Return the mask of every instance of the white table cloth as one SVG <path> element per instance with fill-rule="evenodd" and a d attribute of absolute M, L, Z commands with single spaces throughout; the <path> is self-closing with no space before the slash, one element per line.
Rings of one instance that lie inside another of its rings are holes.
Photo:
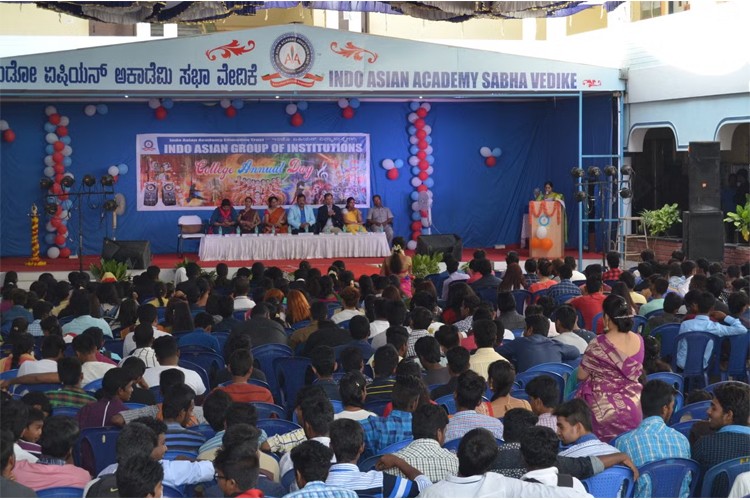
<path fill-rule="evenodd" d="M 338 234 L 299 234 L 257 235 L 253 234 L 239 235 L 207 235 L 200 241 L 199 258 L 203 261 L 275 260 L 295 259 L 363 257 L 385 257 L 391 254 L 385 233 L 361 233 L 355 234 L 342 233 Z"/>

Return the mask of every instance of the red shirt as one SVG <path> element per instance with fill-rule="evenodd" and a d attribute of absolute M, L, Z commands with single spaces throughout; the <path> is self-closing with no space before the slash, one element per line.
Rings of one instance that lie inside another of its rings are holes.
<path fill-rule="evenodd" d="M 587 329 L 593 329 L 592 323 L 595 315 L 600 313 L 603 311 L 602 304 L 606 297 L 603 293 L 597 291 L 597 293 L 586 295 L 573 299 L 570 303 L 575 309 L 581 312 L 584 319 L 585 325 L 580 325 Z M 600 321 L 600 327 L 598 330 L 602 331 L 603 325 Z"/>
<path fill-rule="evenodd" d="M 264 497 L 263 492 L 259 489 L 251 489 L 239 494 L 234 498 L 262 498 Z"/>
<path fill-rule="evenodd" d="M 273 397 L 269 390 L 263 387 L 247 383 L 233 383 L 226 386 L 217 387 L 217 390 L 221 390 L 227 393 L 234 402 L 246 403 L 257 402 L 274 403 Z"/>
<path fill-rule="evenodd" d="M 532 293 L 549 288 L 557 284 L 557 282 L 551 279 L 546 280 L 548 281 L 541 282 L 537 282 L 531 285 L 528 289 L 529 292 Z"/>
<path fill-rule="evenodd" d="M 470 352 L 476 349 L 478 349 L 477 348 L 473 334 L 465 338 L 461 339 L 460 343 L 461 347 L 463 347 L 470 351 Z"/>
<path fill-rule="evenodd" d="M 602 281 L 613 280 L 618 280 L 621 274 L 622 274 L 622 270 L 618 268 L 613 268 L 603 273 L 602 277 Z"/>

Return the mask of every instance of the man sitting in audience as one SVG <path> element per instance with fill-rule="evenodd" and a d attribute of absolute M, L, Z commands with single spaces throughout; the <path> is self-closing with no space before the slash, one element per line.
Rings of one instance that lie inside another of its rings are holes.
<path fill-rule="evenodd" d="M 254 301 L 250 299 L 248 295 L 250 288 L 250 283 L 247 278 L 237 277 L 234 282 L 233 296 L 234 300 L 233 307 L 234 311 L 244 311 L 253 309 L 256 305 Z"/>
<path fill-rule="evenodd" d="M 393 388 L 395 384 L 395 380 L 394 376 L 399 360 L 399 355 L 395 348 L 389 344 L 377 349 L 373 357 L 373 364 L 374 378 L 372 382 L 367 385 L 367 391 L 366 402 L 378 400 L 391 400 Z"/>
<path fill-rule="evenodd" d="M 281 324 L 271 319 L 271 310 L 268 304 L 260 303 L 252 307 L 251 318 L 233 327 L 231 333 L 241 333 L 247 335 L 251 338 L 253 347 L 257 347 L 267 344 L 287 344 L 287 336 Z"/>
<path fill-rule="evenodd" d="M 157 339 L 161 337 L 171 335 L 167 332 L 163 331 L 158 328 L 158 312 L 156 307 L 151 304 L 141 304 L 137 310 L 138 323 L 141 325 L 148 325 L 152 327 L 153 331 L 153 338 Z M 130 354 L 135 350 L 137 346 L 134 339 L 134 330 L 125 336 L 123 346 L 123 354 L 126 356 Z"/>
<path fill-rule="evenodd" d="M 28 360 L 21 364 L 18 369 L 17 376 L 21 377 L 25 375 L 40 373 L 53 373 L 57 371 L 57 364 L 59 360 L 63 359 L 66 347 L 65 341 L 59 335 L 48 335 L 42 340 L 41 351 L 41 355 L 42 359 L 38 361 Z"/>
<path fill-rule="evenodd" d="M 580 457 L 604 455 L 620 452 L 616 448 L 599 440 L 593 433 L 591 421 L 592 419 L 591 410 L 583 400 L 577 398 L 561 404 L 552 412 L 557 418 L 557 433 L 564 445 L 559 455 L 566 457 Z"/>
<path fill-rule="evenodd" d="M 314 349 L 319 346 L 324 346 L 335 347 L 345 345 L 351 342 L 352 340 L 349 330 L 341 327 L 329 320 L 318 321 L 318 329 L 309 336 L 302 350 L 302 356 L 309 357 Z"/>
<path fill-rule="evenodd" d="M 428 329 L 433 320 L 433 316 L 430 310 L 424 307 L 417 306 L 410 312 L 411 324 L 411 332 L 409 332 L 406 355 L 405 357 L 412 357 L 416 356 L 415 347 L 416 342 L 421 338 L 428 336 L 431 336 Z"/>
<path fill-rule="evenodd" d="M 336 358 L 340 359 L 341 352 L 348 347 L 353 347 L 359 350 L 361 356 L 365 359 L 370 359 L 375 352 L 368 340 L 367 341 L 370 330 L 370 324 L 365 316 L 358 315 L 352 318 L 349 323 L 349 330 L 352 340 L 346 344 L 342 345 L 336 346 L 335 350 Z"/>
<path fill-rule="evenodd" d="M 331 426 L 331 447 L 336 457 L 336 463 L 331 465 L 325 485 L 352 489 L 359 496 L 390 498 L 407 498 L 416 497 L 419 492 L 418 483 L 404 478 L 377 470 L 372 470 L 365 472 L 360 472 L 357 463 L 364 450 L 364 434 L 361 426 L 355 421 L 348 419 L 341 419 L 334 422 Z"/>
<path fill-rule="evenodd" d="M 339 400 L 340 398 L 338 383 L 333 378 L 333 374 L 337 367 L 334 349 L 328 346 L 320 345 L 311 352 L 312 368 L 313 373 L 317 378 L 315 384 L 323 389 L 330 400 Z"/>
<path fill-rule="evenodd" d="M 521 437 L 520 450 L 528 471 L 520 480 L 565 488 L 570 488 L 583 496 L 588 493 L 580 480 L 568 474 L 559 473 L 556 466 L 559 447 L 559 440 L 555 432 L 548 428 L 536 426 L 531 428 Z"/>
<path fill-rule="evenodd" d="M 162 481 L 164 475 L 162 467 L 157 461 L 150 459 L 141 460 L 139 459 L 132 459 L 124 462 L 118 469 L 116 475 L 116 480 L 118 492 L 120 498 L 161 498 L 163 491 Z"/>
<path fill-rule="evenodd" d="M 393 409 L 387 417 L 371 417 L 360 422 L 364 430 L 365 436 L 365 455 L 370 456 L 376 454 L 385 447 L 403 440 L 412 438 L 412 413 L 417 407 L 422 388 L 422 384 L 420 380 L 410 376 L 399 376 L 393 388 L 392 397 Z"/>
<path fill-rule="evenodd" d="M 683 304 L 683 298 L 675 293 L 668 293 L 663 300 L 663 314 L 650 317 L 644 327 L 643 334 L 644 336 L 648 335 L 656 328 L 665 324 L 674 323 L 680 323 L 682 318 L 678 313 Z"/>
<path fill-rule="evenodd" d="M 195 371 L 182 367 L 178 365 L 180 352 L 175 338 L 171 336 L 165 336 L 154 340 L 153 346 L 159 365 L 154 367 L 148 368 L 144 374 L 144 381 L 151 387 L 158 385 L 160 376 L 163 371 L 171 369 L 176 369 L 184 373 L 185 377 L 185 384 L 192 388 L 197 395 L 201 395 L 206 392 L 206 388 L 200 376 Z"/>
<path fill-rule="evenodd" d="M 242 321 L 234 317 L 234 299 L 230 296 L 220 295 L 216 300 L 216 315 L 220 318 L 212 330 L 218 332 L 231 332 L 233 328 Z"/>
<path fill-rule="evenodd" d="M 217 338 L 211 335 L 214 324 L 214 320 L 212 316 L 205 312 L 199 312 L 194 318 L 194 322 L 195 330 L 185 335 L 180 336 L 178 343 L 178 347 L 193 346 L 197 346 L 212 350 L 217 353 L 222 352 Z"/>
<path fill-rule="evenodd" d="M 573 331 L 576 326 L 577 318 L 577 313 L 570 305 L 563 305 L 557 308 L 555 324 L 558 334 L 555 338 L 555 341 L 572 346 L 577 349 L 582 356 L 588 346 L 588 342 L 581 336 Z"/>
<path fill-rule="evenodd" d="M 556 284 L 549 287 L 548 296 L 553 299 L 557 303 L 559 303 L 558 298 L 565 296 L 580 296 L 582 291 L 571 281 L 573 269 L 567 265 L 562 265 L 558 270 L 560 281 Z"/>
<path fill-rule="evenodd" d="M 497 341 L 497 325 L 491 320 L 477 320 L 473 323 L 472 328 L 477 349 L 470 357 L 470 369 L 487 379 L 489 367 L 493 362 L 506 359 L 495 351 L 495 345 Z"/>
<path fill-rule="evenodd" d="M 136 357 L 144 361 L 147 368 L 150 368 L 159 365 L 155 352 L 152 347 L 154 340 L 154 330 L 151 324 L 139 324 L 135 329 L 133 333 L 133 339 L 135 342 L 136 348 L 129 356 L 125 356 L 121 362 L 120 367 L 128 357 Z"/>
<path fill-rule="evenodd" d="M 635 286 L 635 278 L 633 274 L 629 271 L 623 271 L 618 279 L 625 284 L 628 289 L 630 297 L 633 303 L 637 309 L 637 313 L 642 315 L 639 309 L 648 302 L 645 296 L 639 293 L 634 290 Z"/>
<path fill-rule="evenodd" d="M 270 391 L 264 387 L 257 385 L 248 383 L 253 371 L 253 357 L 251 351 L 246 349 L 240 349 L 233 352 L 229 360 L 229 368 L 232 375 L 231 383 L 221 386 L 216 389 L 227 393 L 233 401 L 242 403 L 257 402 L 274 403 L 273 397 Z"/>
<path fill-rule="evenodd" d="M 388 328 L 393 327 L 402 327 L 405 323 L 408 313 L 405 305 L 402 300 L 387 300 L 385 306 L 385 316 L 388 322 Z M 387 328 L 377 334 L 371 337 L 372 348 L 377 349 L 388 343 L 387 336 Z"/>
<path fill-rule="evenodd" d="M 307 441 L 294 448 L 290 454 L 294 467 L 296 484 L 299 490 L 285 495 L 284 498 L 357 498 L 357 493 L 351 489 L 327 484 L 325 482 L 329 475 L 329 465 L 333 458 L 334 453 L 326 446 L 316 441 Z"/>
<path fill-rule="evenodd" d="M 441 385 L 447 383 L 450 379 L 449 369 L 441 364 L 441 357 L 440 346 L 437 340 L 432 336 L 427 336 L 419 339 L 415 345 L 415 350 L 420 364 L 425 372 L 423 379 L 425 383 L 428 387 L 432 385 Z"/>
<path fill-rule="evenodd" d="M 0 490 L 5 498 L 32 498 L 36 497 L 35 492 L 31 489 L 16 482 L 13 472 L 16 462 L 16 458 L 14 455 L 14 436 L 10 430 L 4 429 L 0 432 Z"/>
<path fill-rule="evenodd" d="M 490 288 L 497 289 L 501 281 L 499 278 L 494 275 L 492 262 L 485 258 L 475 260 L 474 270 L 482 276 L 470 285 L 475 291 L 485 288 Z"/>
<path fill-rule="evenodd" d="M 460 271 L 459 268 L 460 263 L 451 255 L 447 255 L 444 260 L 447 268 L 448 277 L 443 281 L 442 288 L 440 291 L 440 297 L 443 301 L 447 300 L 450 284 L 456 281 L 464 281 L 469 279 L 469 275 Z"/>
<path fill-rule="evenodd" d="M 667 426 L 674 410 L 676 391 L 672 385 L 660 380 L 651 380 L 644 385 L 641 396 L 641 405 L 643 412 L 643 420 L 636 429 L 617 438 L 615 444 L 617 448 L 629 455 L 636 466 L 640 467 L 650 462 L 672 458 L 691 458 L 689 441 L 683 434 Z M 635 497 L 651 497 L 651 476 L 641 476 L 636 484 L 635 491 Z M 681 488 L 680 497 L 685 498 L 689 496 L 690 477 L 686 477 Z"/>
<path fill-rule="evenodd" d="M 251 446 L 237 443 L 233 446 L 228 446 L 221 449 L 214 460 L 215 478 L 221 490 L 225 497 L 248 498 L 263 498 L 263 492 L 258 489 L 259 464 L 257 455 L 252 452 Z"/>
<path fill-rule="evenodd" d="M 651 300 L 640 307 L 639 314 L 644 316 L 658 310 L 663 309 L 666 295 L 669 288 L 669 281 L 661 277 L 659 277 L 651 280 L 649 288 L 651 295 Z"/>
<path fill-rule="evenodd" d="M 449 441 L 462 438 L 469 430 L 478 427 L 486 428 L 498 439 L 503 439 L 503 424 L 498 419 L 477 413 L 475 409 L 481 402 L 486 389 L 486 383 L 484 378 L 471 370 L 469 370 L 458 376 L 456 391 L 454 395 L 457 411 L 447 426 L 445 439 Z"/>
<path fill-rule="evenodd" d="M 57 372 L 60 382 L 63 386 L 60 390 L 48 391 L 45 393 L 53 409 L 59 407 L 75 407 L 80 408 L 97 400 L 80 387 L 83 375 L 81 362 L 76 358 L 63 358 L 57 364 Z"/>
<path fill-rule="evenodd" d="M 52 416 L 46 419 L 40 440 L 42 451 L 41 457 L 35 464 L 25 460 L 17 462 L 14 469 L 14 474 L 17 482 L 34 490 L 39 490 L 57 487 L 69 487 L 82 488 L 92 479 L 85 469 L 72 465 L 72 451 L 79 435 L 78 424 L 72 418 L 61 416 Z"/>
<path fill-rule="evenodd" d="M 192 388 L 184 384 L 180 384 L 171 387 L 164 395 L 162 410 L 164 422 L 167 426 L 166 443 L 169 449 L 176 451 L 197 455 L 200 447 L 206 440 L 202 433 L 184 428 L 191 422 L 192 413 L 195 406 L 194 401 L 196 395 Z"/>
<path fill-rule="evenodd" d="M 332 316 L 331 319 L 334 323 L 338 324 L 350 320 L 355 316 L 365 314 L 357 307 L 360 301 L 360 294 L 358 289 L 352 286 L 348 286 L 343 289 L 339 295 L 341 299 L 343 308 Z"/>
<path fill-rule="evenodd" d="M 568 301 L 576 310 L 581 312 L 584 322 L 583 328 L 590 328 L 597 333 L 601 332 L 603 327 L 601 322 L 599 325 L 593 325 L 593 319 L 595 315 L 602 312 L 602 305 L 606 297 L 601 291 L 603 283 L 601 279 L 598 275 L 592 274 L 586 281 L 586 287 L 587 293 L 583 296 L 574 298 Z"/>
<path fill-rule="evenodd" d="M 470 355 L 468 350 L 463 347 L 459 346 L 451 349 L 446 353 L 447 365 L 450 378 L 446 384 L 432 389 L 430 396 L 432 400 L 436 400 L 441 397 L 454 394 L 456 390 L 459 376 L 470 369 Z"/>
<path fill-rule="evenodd" d="M 499 445 L 497 457 L 491 466 L 491 470 L 507 477 L 519 479 L 526 473 L 526 469 L 523 465 L 520 442 L 521 438 L 526 432 L 537 424 L 539 418 L 532 412 L 522 408 L 515 408 L 506 412 L 503 421 L 504 430 L 503 435 L 504 444 Z"/>
<path fill-rule="evenodd" d="M 620 258 L 619 253 L 612 251 L 607 253 L 606 258 L 608 269 L 602 276 L 602 281 L 618 280 L 622 272 L 623 271 L 619 268 L 620 264 Z"/>
<path fill-rule="evenodd" d="M 453 323 L 459 332 L 465 333 L 469 332 L 474 320 L 474 314 L 481 303 L 481 299 L 475 295 L 467 295 L 464 299 L 461 306 L 460 311 L 462 319 Z"/>
<path fill-rule="evenodd" d="M 105 374 L 102 382 L 103 396 L 99 401 L 93 402 L 81 408 L 78 414 L 78 421 L 81 430 L 94 427 L 102 427 L 112 425 L 112 420 L 113 416 L 127 409 L 125 403 L 129 401 L 133 388 L 133 381 L 125 370 L 121 368 L 113 368 Z"/>
<path fill-rule="evenodd" d="M 310 306 L 311 318 L 310 324 L 294 331 L 289 338 L 287 343 L 292 350 L 296 351 L 297 347 L 304 344 L 311 335 L 320 329 L 320 322 L 326 321 L 328 318 L 328 308 L 326 302 L 315 302 Z"/>
<path fill-rule="evenodd" d="M 526 325 L 525 321 L 525 317 L 517 312 L 516 302 L 515 298 L 511 292 L 499 292 L 497 296 L 497 317 L 502 320 L 503 324 L 507 329 L 514 330 L 525 329 Z"/>
<path fill-rule="evenodd" d="M 522 337 L 504 344 L 497 349 L 498 353 L 514 363 L 518 373 L 523 372 L 536 365 L 549 362 L 562 362 L 577 359 L 580 355 L 579 350 L 575 347 L 548 338 L 550 323 L 547 318 L 539 314 L 532 314 L 526 318 L 526 329 Z"/>

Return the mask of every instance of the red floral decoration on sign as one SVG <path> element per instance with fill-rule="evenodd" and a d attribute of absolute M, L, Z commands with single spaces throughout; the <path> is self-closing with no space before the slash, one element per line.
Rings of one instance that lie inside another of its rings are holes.
<path fill-rule="evenodd" d="M 213 53 L 220 50 L 219 56 L 225 59 L 232 57 L 233 55 L 238 56 L 252 51 L 255 47 L 255 42 L 251 40 L 248 41 L 246 46 L 240 45 L 239 40 L 233 40 L 232 42 L 209 50 L 205 52 L 207 58 L 212 61 L 216 60 L 217 56 Z"/>
<path fill-rule="evenodd" d="M 357 61 L 363 60 L 364 54 L 369 54 L 367 61 L 369 63 L 374 63 L 378 58 L 378 54 L 375 53 L 366 49 L 355 46 L 352 42 L 348 42 L 340 49 L 337 42 L 332 42 L 330 47 L 333 52 L 348 58 L 352 58 Z"/>

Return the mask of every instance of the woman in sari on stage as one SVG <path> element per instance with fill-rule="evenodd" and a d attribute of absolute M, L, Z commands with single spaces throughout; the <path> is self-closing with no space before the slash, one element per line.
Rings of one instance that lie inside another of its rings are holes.
<path fill-rule="evenodd" d="M 226 234 L 234 232 L 237 221 L 237 213 L 230 200 L 226 198 L 222 200 L 221 205 L 214 210 L 209 220 L 209 232 L 212 234 Z"/>
<path fill-rule="evenodd" d="M 562 211 L 563 219 L 563 223 L 564 239 L 566 243 L 568 240 L 568 229 L 566 207 L 563 194 L 554 192 L 554 187 L 552 181 L 547 180 L 544 185 L 544 191 L 542 192 L 535 188 L 535 201 L 556 201 L 560 202 L 560 207 Z"/>
<path fill-rule="evenodd" d="M 252 208 L 253 200 L 249 195 L 244 199 L 245 207 L 239 214 L 238 223 L 243 234 L 251 233 L 256 230 L 260 224 L 260 218 L 258 212 Z"/>
<path fill-rule="evenodd" d="M 279 199 L 275 196 L 268 197 L 268 209 L 264 217 L 264 233 L 288 233 L 288 226 L 286 222 L 286 211 L 279 204 Z"/>
<path fill-rule="evenodd" d="M 344 226 L 345 231 L 352 233 L 363 232 L 367 232 L 364 226 L 361 211 L 355 207 L 355 200 L 353 197 L 349 197 L 346 202 L 346 206 L 342 211 Z"/>
<path fill-rule="evenodd" d="M 604 335 L 599 335 L 588 345 L 578 370 L 578 378 L 581 382 L 576 395 L 585 401 L 592 410 L 593 433 L 604 442 L 608 442 L 618 435 L 636 428 L 642 420 L 640 401 L 642 386 L 639 381 L 643 371 L 644 347 L 642 336 L 632 332 L 633 318 L 626 300 L 618 295 L 612 294 L 605 299 L 603 306 Z"/>

